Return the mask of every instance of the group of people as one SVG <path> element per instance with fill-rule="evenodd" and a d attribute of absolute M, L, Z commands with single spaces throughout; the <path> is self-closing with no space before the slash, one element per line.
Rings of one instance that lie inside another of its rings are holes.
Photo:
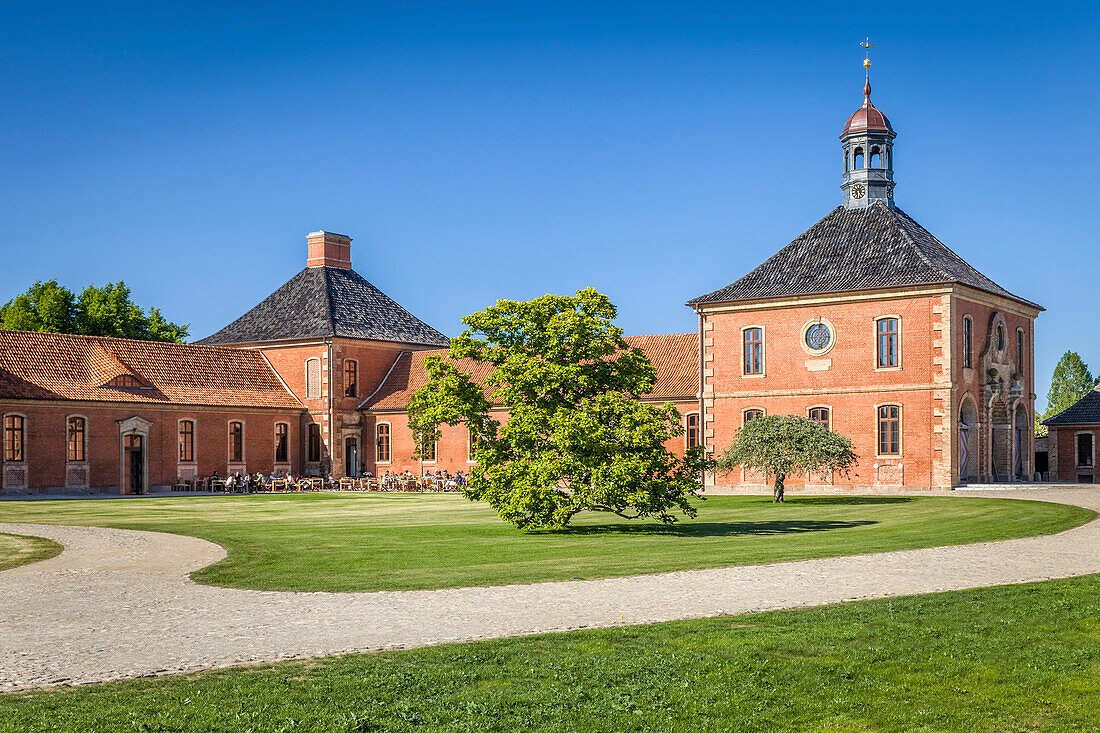
<path fill-rule="evenodd" d="M 426 469 L 418 480 L 416 476 L 409 470 L 399 473 L 393 473 L 387 470 L 380 478 L 380 483 L 382 490 L 397 490 L 411 482 L 415 481 L 422 486 L 430 485 L 443 490 L 461 491 L 467 484 L 467 478 L 460 470 L 452 474 L 446 470 L 434 470 Z"/>
<path fill-rule="evenodd" d="M 467 478 L 460 470 L 452 474 L 446 470 L 425 470 L 419 478 L 409 470 L 399 473 L 386 472 L 378 481 L 381 490 L 398 490 L 412 481 L 423 487 L 430 486 L 439 490 L 461 491 L 467 484 Z M 224 479 L 225 491 L 242 492 L 265 491 L 277 480 L 286 481 L 286 490 L 295 491 L 305 488 L 302 484 L 308 477 L 280 472 L 274 472 L 266 476 L 262 473 L 246 474 L 235 472 Z M 323 480 L 325 488 L 336 491 L 339 487 L 339 481 L 330 472 Z M 222 480 L 216 470 L 211 478 L 214 482 Z M 368 471 L 363 478 L 374 478 Z"/>

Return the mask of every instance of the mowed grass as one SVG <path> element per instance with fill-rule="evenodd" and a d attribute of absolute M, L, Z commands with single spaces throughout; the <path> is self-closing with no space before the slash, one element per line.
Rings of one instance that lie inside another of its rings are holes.
<path fill-rule="evenodd" d="M 21 565 L 54 557 L 62 551 L 62 546 L 48 539 L 28 536 L 0 533 L 0 572 Z"/>
<path fill-rule="evenodd" d="M 1023 733 L 1100 730 L 1100 575 L 1080 578 L 780 612 L 462 644 L 253 667 L 67 689 L 0 696 L 0 732 L 113 733 L 120 731 L 333 733 L 373 731 L 711 731 L 720 732 L 833 731 Z"/>
<path fill-rule="evenodd" d="M 523 533 L 501 521 L 489 507 L 456 495 L 320 494 L 6 502 L 0 504 L 0 521 L 91 525 L 161 531 L 201 537 L 225 547 L 229 557 L 194 574 L 198 582 L 239 588 L 311 591 L 359 591 L 443 588 L 608 577 L 686 569 L 773 562 L 993 540 L 1056 532 L 1081 524 L 1096 516 L 1090 510 L 1051 503 L 1002 499 L 931 497 L 795 497 L 780 506 L 761 496 L 722 496 L 700 501 L 698 518 L 667 526 L 654 522 L 629 522 L 597 513 L 581 517 L 566 531 Z"/>

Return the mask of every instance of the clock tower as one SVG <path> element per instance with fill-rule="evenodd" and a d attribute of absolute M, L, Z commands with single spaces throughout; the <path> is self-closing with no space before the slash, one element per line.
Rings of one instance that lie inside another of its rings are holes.
<path fill-rule="evenodd" d="M 870 98 L 871 88 L 868 75 L 864 88 L 864 103 L 848 120 L 840 136 L 844 154 L 844 170 L 842 187 L 844 208 L 851 209 L 865 208 L 880 201 L 893 208 L 893 191 L 892 144 L 896 135 L 887 116 L 872 104 Z M 870 64 L 868 59 L 864 64 L 868 68 Z"/>

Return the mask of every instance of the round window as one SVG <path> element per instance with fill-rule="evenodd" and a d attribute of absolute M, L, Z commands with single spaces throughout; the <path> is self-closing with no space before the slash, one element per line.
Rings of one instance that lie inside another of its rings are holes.
<path fill-rule="evenodd" d="M 830 331 L 827 325 L 823 323 L 817 323 L 812 325 L 806 330 L 805 339 L 806 345 L 811 349 L 815 351 L 820 351 L 826 349 L 830 345 L 832 336 Z"/>

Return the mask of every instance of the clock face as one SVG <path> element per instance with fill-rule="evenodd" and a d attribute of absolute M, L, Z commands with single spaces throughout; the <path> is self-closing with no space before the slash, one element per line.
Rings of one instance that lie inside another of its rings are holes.
<path fill-rule="evenodd" d="M 863 184 L 858 183 L 853 185 L 851 190 L 851 194 L 854 199 L 861 199 L 866 194 L 866 190 Z"/>

